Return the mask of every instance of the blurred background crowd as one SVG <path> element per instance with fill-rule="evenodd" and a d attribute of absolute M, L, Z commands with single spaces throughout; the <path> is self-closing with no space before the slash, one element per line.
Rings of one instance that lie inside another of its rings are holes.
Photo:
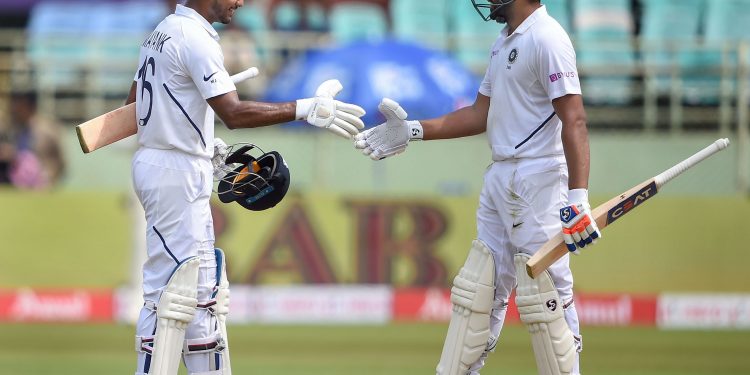
<path fill-rule="evenodd" d="M 750 0 L 544 0 L 549 12 L 569 31 L 575 43 L 592 129 L 649 131 L 726 131 L 747 126 L 742 103 L 748 103 L 747 76 L 749 29 L 741 27 L 750 16 Z M 7 0 L 0 7 L 0 87 L 2 133 L 0 141 L 0 182 L 23 187 L 52 186 L 64 172 L 54 122 L 69 126 L 117 107 L 123 99 L 133 74 L 140 43 L 146 34 L 173 8 L 177 1 L 73 0 L 69 1 Z M 304 63 L 311 52 L 360 42 L 378 43 L 387 39 L 410 43 L 442 53 L 461 65 L 449 68 L 445 76 L 454 75 L 452 71 L 465 70 L 472 74 L 472 84 L 460 104 L 472 99 L 487 60 L 488 49 L 501 28 L 498 24 L 481 22 L 469 1 L 430 0 L 248 0 L 230 25 L 219 25 L 228 70 L 233 73 L 256 65 L 264 75 L 240 86 L 242 96 L 253 99 L 291 100 L 290 94 L 279 95 L 280 89 L 300 82 L 273 82 L 287 65 Z"/>
<path fill-rule="evenodd" d="M 545 0 L 546 9 L 570 32 L 576 46 L 586 102 L 589 106 L 590 125 L 593 129 L 639 131 L 730 131 L 747 125 L 743 107 L 737 103 L 747 103 L 750 30 L 741 26 L 750 18 L 750 0 Z M 73 0 L 8 0 L 0 4 L 0 123 L 3 129 L 0 138 L 0 181 L 26 186 L 46 186 L 58 181 L 64 169 L 54 142 L 56 128 L 35 114 L 39 113 L 68 127 L 117 107 L 123 99 L 132 78 L 139 46 L 145 36 L 174 6 L 177 1 Z M 489 48 L 501 26 L 481 21 L 469 1 L 430 0 L 246 0 L 230 25 L 214 25 L 221 33 L 228 71 L 237 72 L 256 65 L 263 76 L 240 85 L 241 96 L 257 100 L 288 100 L 307 92 L 289 92 L 289 86 L 305 86 L 289 76 L 311 69 L 305 65 L 312 53 L 358 43 L 369 43 L 387 56 L 394 46 L 376 46 L 383 41 L 409 43 L 443 54 L 460 65 L 442 76 L 457 76 L 452 70 L 463 70 L 471 74 L 470 83 L 454 89 L 457 103 L 473 100 L 479 78 L 483 75 Z M 10 163 L 11 154 L 27 155 L 23 151 L 33 150 L 39 160 L 18 162 L 23 165 L 14 179 Z M 398 75 L 378 75 L 380 82 Z M 363 72 L 349 82 L 366 79 Z M 438 115 L 429 111 L 423 113 L 417 109 L 416 115 Z"/>

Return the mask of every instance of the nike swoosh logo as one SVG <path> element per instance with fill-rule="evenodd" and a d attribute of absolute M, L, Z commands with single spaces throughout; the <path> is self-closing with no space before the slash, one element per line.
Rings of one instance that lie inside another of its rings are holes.
<path fill-rule="evenodd" d="M 523 224 L 523 222 L 522 222 L 515 224 L 515 223 L 511 226 L 514 228 L 518 227 Z"/>
<path fill-rule="evenodd" d="M 207 77 L 204 74 L 203 80 L 206 82 L 210 80 L 214 75 L 218 73 L 218 71 L 213 73 Z"/>

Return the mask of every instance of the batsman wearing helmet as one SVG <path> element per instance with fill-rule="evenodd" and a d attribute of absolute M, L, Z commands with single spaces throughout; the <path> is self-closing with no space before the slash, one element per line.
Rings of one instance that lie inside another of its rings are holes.
<path fill-rule="evenodd" d="M 566 32 L 548 13 L 539 0 L 471 0 L 472 4 L 485 21 L 493 20 L 505 25 L 488 53 L 489 64 L 474 104 L 437 118 L 418 121 L 407 120 L 407 112 L 391 99 L 383 99 L 379 108 L 388 121 L 355 136 L 355 147 L 376 161 L 403 152 L 411 140 L 431 140 L 455 138 L 487 133 L 493 161 L 486 171 L 477 214 L 477 237 L 470 249 L 465 263 L 454 280 L 451 292 L 453 311 L 436 374 L 479 374 L 488 355 L 497 345 L 512 290 L 516 288 L 516 299 L 521 319 L 530 332 L 538 371 L 543 375 L 579 374 L 579 354 L 582 348 L 578 318 L 573 300 L 573 280 L 567 255 L 534 280 L 526 275 L 524 264 L 546 241 L 562 231 L 569 250 L 575 252 L 594 242 L 601 235 L 591 215 L 588 199 L 589 142 L 574 49 Z"/>
<path fill-rule="evenodd" d="M 161 22 L 141 45 L 138 68 L 127 101 L 136 103 L 137 134 L 139 147 L 132 160 L 132 177 L 134 189 L 144 209 L 147 223 L 147 259 L 143 266 L 143 293 L 145 302 L 136 327 L 137 374 L 176 375 L 182 358 L 189 374 L 231 374 L 225 322 L 229 305 L 229 292 L 223 251 L 214 248 L 214 233 L 209 201 L 213 188 L 214 166 L 223 153 L 214 151 L 224 144 L 213 139 L 215 114 L 231 129 L 250 128 L 301 120 L 349 139 L 365 126 L 359 118 L 365 113 L 360 107 L 333 100 L 342 87 L 336 79 L 322 83 L 314 97 L 287 103 L 262 103 L 239 100 L 235 86 L 224 66 L 224 58 L 218 42 L 219 36 L 212 26 L 214 22 L 229 23 L 244 0 L 186 0 Z M 283 159 L 276 153 L 265 153 L 257 160 L 245 154 L 246 149 L 237 152 L 227 165 L 246 164 L 232 171 L 229 198 L 250 209 L 265 209 L 273 206 L 282 198 L 288 186 L 289 174 Z"/>

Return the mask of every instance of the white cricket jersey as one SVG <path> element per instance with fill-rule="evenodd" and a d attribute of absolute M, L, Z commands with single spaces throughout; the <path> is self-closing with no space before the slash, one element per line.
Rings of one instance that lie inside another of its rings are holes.
<path fill-rule="evenodd" d="M 224 66 L 224 57 L 218 42 L 218 34 L 208 21 L 192 9 L 178 4 L 175 13 L 165 18 L 145 40 L 140 48 L 139 68 L 134 78 L 137 82 L 136 101 L 136 113 L 138 125 L 138 143 L 143 148 L 177 150 L 200 157 L 211 158 L 213 154 L 214 124 L 214 112 L 205 100 L 210 98 L 237 90 Z"/>
<path fill-rule="evenodd" d="M 487 133 L 492 152 L 493 160 L 498 161 L 515 158 L 527 158 L 563 155 L 561 136 L 562 123 L 555 114 L 551 100 L 570 94 L 581 94 L 574 49 L 568 35 L 558 22 L 548 15 L 546 7 L 542 6 L 531 15 L 508 37 L 506 27 L 492 46 L 490 62 L 479 91 L 483 95 L 490 97 L 490 105 L 487 123 Z"/>

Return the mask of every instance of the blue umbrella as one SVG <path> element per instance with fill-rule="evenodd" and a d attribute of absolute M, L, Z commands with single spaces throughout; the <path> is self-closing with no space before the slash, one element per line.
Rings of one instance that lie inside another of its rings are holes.
<path fill-rule="evenodd" d="M 439 116 L 473 103 L 478 91 L 479 79 L 458 62 L 444 53 L 414 44 L 390 40 L 376 42 L 358 42 L 340 47 L 321 50 L 310 50 L 286 65 L 269 84 L 264 99 L 271 102 L 288 101 L 312 96 L 319 84 L 329 79 L 339 79 L 345 88 L 335 99 L 362 106 L 368 113 L 363 119 L 368 127 L 384 121 L 382 116 L 376 108 L 384 96 L 399 102 L 408 113 L 410 119 L 425 119 Z"/>

